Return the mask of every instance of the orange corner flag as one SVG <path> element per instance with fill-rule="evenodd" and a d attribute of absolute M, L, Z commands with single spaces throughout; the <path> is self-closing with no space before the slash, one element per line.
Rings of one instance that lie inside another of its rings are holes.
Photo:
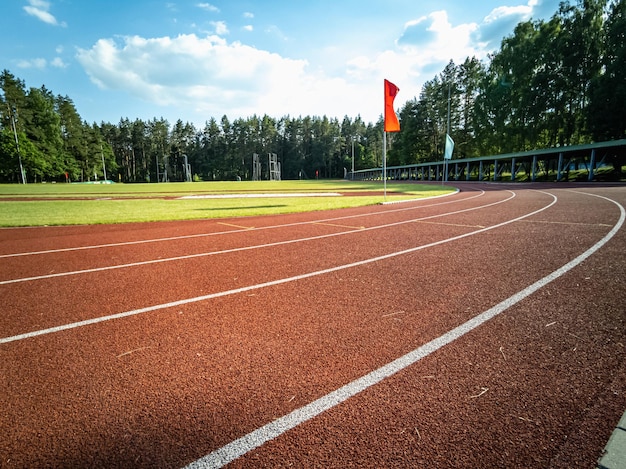
<path fill-rule="evenodd" d="M 385 79 L 384 82 L 384 132 L 396 132 L 400 131 L 400 126 L 398 118 L 393 108 L 394 99 L 400 89 L 397 86 Z"/>

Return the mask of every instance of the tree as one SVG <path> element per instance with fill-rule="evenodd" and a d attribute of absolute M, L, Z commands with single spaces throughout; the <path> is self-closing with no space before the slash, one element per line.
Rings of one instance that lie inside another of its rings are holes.
<path fill-rule="evenodd" d="M 67 173 L 69 181 L 79 180 L 83 170 L 87 169 L 89 157 L 87 151 L 85 131 L 85 125 L 82 121 L 71 99 L 68 97 L 57 96 L 55 105 L 60 118 L 61 133 L 63 145 L 61 153 L 58 158 L 59 168 L 61 172 Z"/>
<path fill-rule="evenodd" d="M 27 174 L 33 175 L 35 180 L 47 178 L 59 178 L 64 172 L 61 150 L 63 146 L 60 117 L 55 108 L 55 99 L 51 92 L 42 86 L 41 88 L 31 88 L 27 94 L 24 111 L 22 115 L 25 122 L 24 127 L 27 138 L 32 142 L 36 150 L 35 154 L 27 155 L 23 160 Z"/>
<path fill-rule="evenodd" d="M 16 141 L 16 134 L 18 141 L 22 141 L 24 147 L 22 151 L 25 155 L 33 152 L 34 150 L 30 144 L 26 140 L 26 136 L 23 131 L 23 126 L 18 117 L 18 111 L 24 107 L 26 99 L 26 95 L 24 82 L 18 79 L 5 69 L 0 75 L 0 87 L 2 91 L 0 98 L 0 128 L 2 141 L 0 143 L 0 177 L 4 180 L 12 182 L 23 182 L 21 173 L 20 160 L 21 156 Z"/>
<path fill-rule="evenodd" d="M 602 60 L 602 72 L 594 77 L 590 83 L 589 98 L 590 102 L 588 107 L 587 120 L 590 131 L 593 138 L 600 141 L 605 140 L 626 138 L 626 89 L 626 0 L 620 0 L 612 3 L 604 28 L 603 43 L 604 54 Z"/>

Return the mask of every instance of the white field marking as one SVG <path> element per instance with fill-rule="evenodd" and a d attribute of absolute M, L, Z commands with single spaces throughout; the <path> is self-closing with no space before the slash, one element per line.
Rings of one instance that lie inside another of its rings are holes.
<path fill-rule="evenodd" d="M 603 246 L 617 233 L 624 223 L 626 212 L 623 206 L 610 198 L 583 193 L 607 200 L 617 205 L 620 211 L 619 220 L 603 238 L 586 251 L 558 269 L 489 309 L 453 329 L 391 362 L 349 383 L 294 411 L 263 426 L 187 465 L 184 469 L 220 468 L 258 447 L 303 423 L 338 405 L 387 378 L 412 365 L 477 328 L 563 275 L 586 260 Z"/>
<path fill-rule="evenodd" d="M 178 199 L 219 199 L 262 198 L 285 198 L 298 197 L 302 198 L 311 197 L 339 197 L 343 195 L 335 192 L 329 192 L 327 193 L 252 193 L 230 194 L 215 194 L 195 195 L 191 195 L 178 197 Z"/>
<path fill-rule="evenodd" d="M 36 276 L 12 279 L 0 281 L 0 285 L 4 285 L 38 280 L 105 271 L 161 263 L 184 260 L 258 249 L 310 241 L 339 236 L 392 227 L 456 214 L 485 208 L 509 201 L 517 195 L 511 191 L 506 191 L 512 194 L 510 197 L 496 202 L 475 207 L 425 217 L 369 227 L 361 227 L 359 228 L 342 226 L 345 228 L 350 228 L 352 230 L 309 237 L 256 245 L 233 248 L 224 250 L 199 253 L 167 258 L 154 259 L 125 264 L 120 264 L 108 266 L 73 271 L 61 272 Z"/>
<path fill-rule="evenodd" d="M 553 201 L 542 208 L 519 217 L 492 226 L 423 245 L 367 259 L 307 273 L 248 286 L 175 301 L 151 306 L 105 316 L 99 317 L 30 332 L 8 337 L 0 338 L 0 344 L 16 341 L 43 335 L 81 327 L 111 320 L 189 304 L 251 291 L 292 282 L 381 261 L 418 251 L 468 237 L 501 227 L 539 213 L 555 204 L 557 200 L 556 196 L 546 193 L 552 197 Z"/>
<path fill-rule="evenodd" d="M 462 199 L 436 203 L 428 205 L 421 205 L 413 207 L 408 207 L 378 212 L 368 213 L 314 220 L 262 227 L 206 233 L 202 233 L 169 237 L 114 243 L 63 248 L 39 251 L 26 252 L 7 254 L 0 254 L 0 258 L 4 258 L 55 253 L 94 249 L 160 242 L 172 241 L 184 239 L 215 236 L 257 230 L 255 231 L 283 228 L 322 222 L 326 222 L 393 213 L 411 210 L 415 210 L 443 205 L 471 200 L 484 195 L 485 191 L 481 189 L 478 194 Z M 426 201 L 454 195 L 460 191 L 456 191 L 448 194 L 420 199 Z M 39 227 L 30 227 L 33 228 L 41 228 Z"/>

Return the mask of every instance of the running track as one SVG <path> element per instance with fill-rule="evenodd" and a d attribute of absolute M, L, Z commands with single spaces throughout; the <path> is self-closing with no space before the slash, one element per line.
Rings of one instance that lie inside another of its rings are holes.
<path fill-rule="evenodd" d="M 0 238 L 0 468 L 49 467 L 280 467 L 593 467 L 626 405 L 626 186 L 459 184 L 460 193 L 442 198 L 366 208 L 271 217 L 127 225 L 2 229 Z"/>

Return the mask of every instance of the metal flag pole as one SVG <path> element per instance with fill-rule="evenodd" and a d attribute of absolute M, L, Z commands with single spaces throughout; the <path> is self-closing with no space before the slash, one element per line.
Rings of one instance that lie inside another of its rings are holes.
<path fill-rule="evenodd" d="M 451 85 L 449 81 L 448 92 L 447 120 L 446 135 L 446 145 L 447 143 L 447 139 L 450 132 L 450 122 L 451 100 Z M 445 144 L 444 146 L 444 169 L 445 175 L 443 179 L 447 182 L 448 180 L 448 162 L 446 157 L 445 159 Z M 443 186 L 443 180 L 442 183 Z"/>
<path fill-rule="evenodd" d="M 383 162 L 383 171 L 384 193 L 384 200 L 386 203 L 386 184 L 387 180 L 386 167 L 386 131 L 383 131 L 383 156 L 382 154 Z"/>

